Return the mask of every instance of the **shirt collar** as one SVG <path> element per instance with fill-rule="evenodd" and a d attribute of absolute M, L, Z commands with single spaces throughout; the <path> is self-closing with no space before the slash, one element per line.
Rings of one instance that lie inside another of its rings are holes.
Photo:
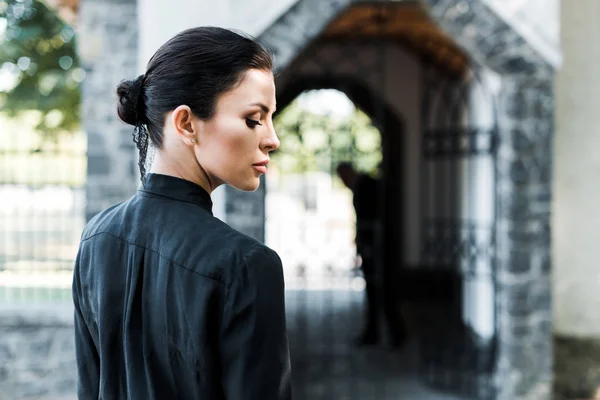
<path fill-rule="evenodd" d="M 177 177 L 153 173 L 146 175 L 146 181 L 140 192 L 150 193 L 152 194 L 198 205 L 212 213 L 212 201 L 210 195 L 199 185 L 193 182 L 183 179 Z"/>

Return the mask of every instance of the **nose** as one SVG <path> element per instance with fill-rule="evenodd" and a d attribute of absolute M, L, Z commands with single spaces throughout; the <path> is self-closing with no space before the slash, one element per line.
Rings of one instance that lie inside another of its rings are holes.
<path fill-rule="evenodd" d="M 264 136 L 261 145 L 261 149 L 267 153 L 276 150 L 280 145 L 280 141 L 272 124 L 270 124 L 270 129 L 268 129 L 268 133 Z"/>

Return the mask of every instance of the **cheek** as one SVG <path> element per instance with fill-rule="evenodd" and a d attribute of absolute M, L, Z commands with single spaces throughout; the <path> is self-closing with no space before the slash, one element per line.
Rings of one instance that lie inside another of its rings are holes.
<path fill-rule="evenodd" d="M 229 132 L 223 134 L 220 141 L 222 149 L 225 155 L 227 155 L 230 160 L 235 160 L 248 155 L 248 150 L 251 145 L 250 141 L 251 137 L 245 132 L 235 132 L 230 130 Z"/>
<path fill-rule="evenodd" d="M 243 124 L 231 122 L 229 123 L 223 123 L 215 129 L 212 144 L 209 149 L 211 158 L 216 157 L 223 168 L 235 168 L 235 165 L 242 163 L 254 155 L 253 151 L 258 145 L 257 140 L 257 136 Z M 229 165 L 223 165 L 224 162 Z"/>

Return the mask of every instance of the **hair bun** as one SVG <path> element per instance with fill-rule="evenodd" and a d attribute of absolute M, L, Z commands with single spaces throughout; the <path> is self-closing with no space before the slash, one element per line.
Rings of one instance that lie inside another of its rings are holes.
<path fill-rule="evenodd" d="M 143 86 L 144 75 L 141 75 L 134 80 L 125 80 L 120 83 L 117 88 L 118 101 L 117 112 L 120 119 L 124 122 L 131 125 L 137 126 L 145 121 Z"/>

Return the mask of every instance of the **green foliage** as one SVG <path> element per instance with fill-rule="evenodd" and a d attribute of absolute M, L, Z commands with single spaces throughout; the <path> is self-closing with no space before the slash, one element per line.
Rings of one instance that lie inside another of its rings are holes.
<path fill-rule="evenodd" d="M 381 138 L 378 130 L 373 126 L 369 117 L 357 108 L 348 116 L 334 116 L 312 113 L 302 108 L 296 100 L 277 115 L 274 122 L 277 133 L 281 142 L 280 149 L 273 154 L 273 159 L 282 173 L 299 173 L 320 171 L 330 173 L 334 170 L 338 163 L 342 161 L 352 162 L 358 170 L 372 174 L 377 174 L 381 158 Z"/>
<path fill-rule="evenodd" d="M 11 117 L 17 117 L 30 110 L 38 110 L 43 115 L 35 129 L 46 137 L 55 138 L 59 132 L 71 132 L 77 129 L 79 125 L 80 83 L 86 74 L 79 66 L 79 61 L 76 54 L 74 29 L 60 20 L 54 13 L 38 0 L 0 0 L 0 108 Z"/>

